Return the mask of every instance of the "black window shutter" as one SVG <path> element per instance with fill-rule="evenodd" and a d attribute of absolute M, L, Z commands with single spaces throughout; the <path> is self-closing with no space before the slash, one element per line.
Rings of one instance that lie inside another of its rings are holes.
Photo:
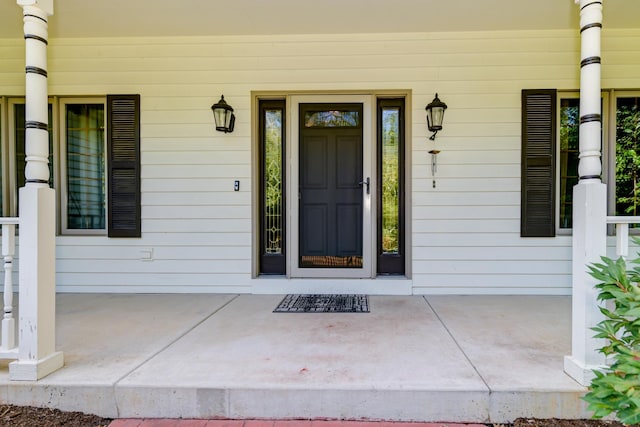
<path fill-rule="evenodd" d="M 141 237 L 140 159 L 140 95 L 107 95 L 107 151 L 108 187 L 108 237 Z"/>
<path fill-rule="evenodd" d="M 521 237 L 555 237 L 555 208 L 556 106 L 556 89 L 542 89 L 540 90 L 522 90 L 522 158 L 521 197 Z"/>

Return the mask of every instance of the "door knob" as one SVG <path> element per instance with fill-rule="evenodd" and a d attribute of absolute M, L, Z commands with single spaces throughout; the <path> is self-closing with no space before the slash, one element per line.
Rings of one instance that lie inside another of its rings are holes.
<path fill-rule="evenodd" d="M 369 194 L 370 194 L 370 179 L 368 176 L 366 179 L 360 182 L 359 181 L 359 185 L 366 185 L 366 193 Z"/>

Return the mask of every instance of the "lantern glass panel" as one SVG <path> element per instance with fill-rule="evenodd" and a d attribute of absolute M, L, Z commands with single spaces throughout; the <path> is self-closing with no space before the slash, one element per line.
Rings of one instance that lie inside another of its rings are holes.
<path fill-rule="evenodd" d="M 224 122 L 225 128 L 230 131 L 231 125 L 232 112 L 228 110 L 225 111 Z"/>
<path fill-rule="evenodd" d="M 444 113 L 444 108 L 440 107 L 435 107 L 431 110 L 432 120 L 432 125 L 434 129 L 442 130 L 443 117 Z"/>
<path fill-rule="evenodd" d="M 226 120 L 226 110 L 222 108 L 218 108 L 214 109 L 214 116 L 216 127 L 219 131 L 220 130 L 227 125 Z"/>

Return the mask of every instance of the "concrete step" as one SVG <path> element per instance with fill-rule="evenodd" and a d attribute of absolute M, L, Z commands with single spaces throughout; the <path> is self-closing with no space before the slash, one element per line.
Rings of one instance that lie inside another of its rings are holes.
<path fill-rule="evenodd" d="M 163 419 L 119 419 L 112 422 L 108 427 L 487 427 L 483 424 L 428 423 L 413 423 L 370 421 L 350 421 L 302 420 L 189 420 Z"/>
<path fill-rule="evenodd" d="M 370 296 L 371 313 L 272 313 L 282 295 L 59 295 L 58 300 L 58 344 L 65 353 L 66 366 L 37 383 L 10 383 L 7 372 L 0 372 L 0 399 L 8 403 L 56 407 L 65 410 L 78 410 L 112 418 L 255 419 L 317 419 L 446 422 L 508 422 L 520 417 L 588 418 L 581 396 L 586 391 L 563 372 L 563 358 L 570 350 L 570 299 L 566 297 L 468 297 Z"/>

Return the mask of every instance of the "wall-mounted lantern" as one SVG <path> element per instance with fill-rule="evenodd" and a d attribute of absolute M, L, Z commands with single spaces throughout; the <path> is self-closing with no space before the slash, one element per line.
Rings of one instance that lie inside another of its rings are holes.
<path fill-rule="evenodd" d="M 448 106 L 440 100 L 437 93 L 436 94 L 432 102 L 425 107 L 427 114 L 426 116 L 427 120 L 428 130 L 434 133 L 428 139 L 434 141 L 438 131 L 442 130 L 444 113 Z M 428 152 L 431 156 L 432 185 L 434 189 L 436 186 L 437 157 L 440 152 L 439 150 L 434 149 Z"/>
<path fill-rule="evenodd" d="M 213 112 L 215 122 L 216 130 L 221 132 L 228 133 L 233 132 L 234 128 L 235 120 L 235 116 L 233 113 L 233 108 L 226 103 L 222 94 L 220 101 L 212 106 L 211 108 Z"/>
<path fill-rule="evenodd" d="M 434 141 L 438 131 L 442 130 L 444 112 L 447 108 L 447 105 L 440 100 L 437 93 L 436 94 L 434 100 L 426 106 L 428 130 L 433 133 L 429 139 Z"/>

